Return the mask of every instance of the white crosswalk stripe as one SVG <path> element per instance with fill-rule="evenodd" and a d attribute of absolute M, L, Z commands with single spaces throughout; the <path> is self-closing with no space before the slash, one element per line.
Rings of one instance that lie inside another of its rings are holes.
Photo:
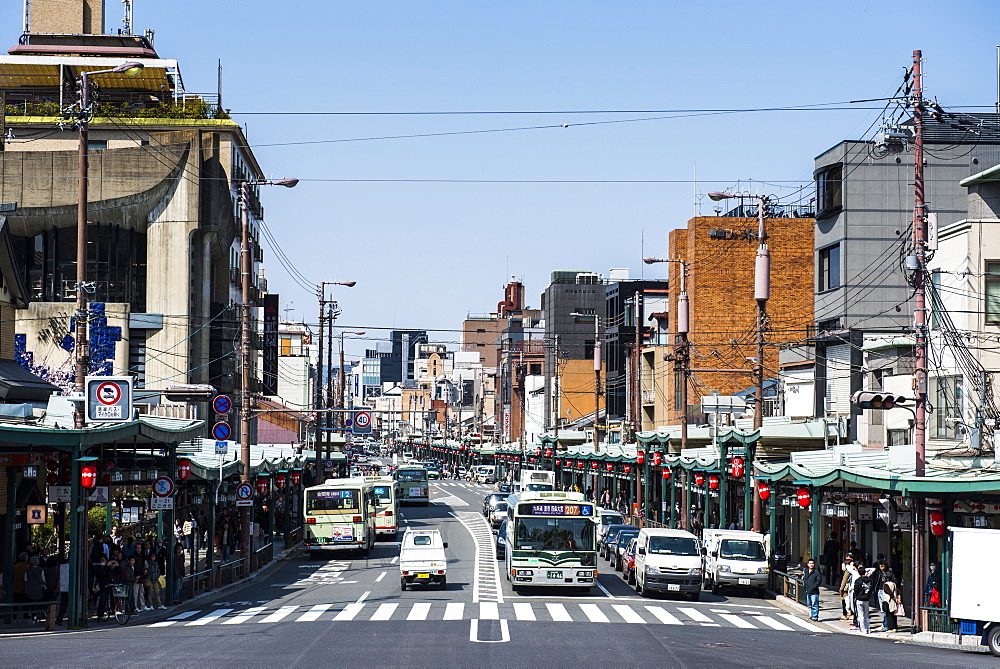
<path fill-rule="evenodd" d="M 724 627 L 743 629 L 764 629 L 785 632 L 801 630 L 829 633 L 827 629 L 777 609 L 734 610 L 730 608 L 696 608 L 692 606 L 646 605 L 638 601 L 525 602 L 481 601 L 475 604 L 440 601 L 371 602 L 362 601 L 345 604 L 323 603 L 305 606 L 287 605 L 274 609 L 259 605 L 240 610 L 228 608 L 195 610 L 178 613 L 168 620 L 152 623 L 149 627 L 164 627 L 174 625 L 202 626 L 214 624 L 235 625 L 259 623 L 277 623 L 288 620 L 296 622 L 345 622 L 359 620 L 378 622 L 420 621 L 507 620 L 550 623 L 568 622 L 606 624 L 657 624 L 683 626 Z"/>

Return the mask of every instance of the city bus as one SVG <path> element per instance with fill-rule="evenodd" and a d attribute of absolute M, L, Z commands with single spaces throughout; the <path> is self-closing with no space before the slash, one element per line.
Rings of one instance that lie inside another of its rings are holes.
<path fill-rule="evenodd" d="M 396 481 L 391 476 L 369 476 L 364 479 L 372 484 L 376 503 L 376 537 L 387 537 L 392 541 L 396 540 L 398 531 L 398 489 Z"/>
<path fill-rule="evenodd" d="M 397 491 L 399 502 L 427 506 L 429 502 L 428 470 L 423 466 L 401 465 L 393 473 L 393 477 L 397 483 Z"/>
<path fill-rule="evenodd" d="M 367 556 L 375 542 L 377 504 L 373 484 L 361 478 L 328 479 L 322 484 L 305 489 L 305 547 L 311 557 L 323 552 L 343 550 L 356 550 Z"/>
<path fill-rule="evenodd" d="M 521 491 L 508 497 L 507 542 L 505 557 L 506 576 L 516 591 L 526 586 L 574 587 L 588 592 L 597 581 L 596 531 L 597 527 L 596 505 L 587 501 L 582 493 L 551 491 Z"/>

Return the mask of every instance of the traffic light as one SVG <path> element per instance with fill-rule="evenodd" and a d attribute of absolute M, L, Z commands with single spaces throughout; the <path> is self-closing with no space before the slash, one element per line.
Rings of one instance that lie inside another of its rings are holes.
<path fill-rule="evenodd" d="M 167 387 L 163 392 L 164 397 L 168 400 L 174 402 L 196 402 L 211 401 L 218 394 L 216 388 L 208 384 L 180 384 Z"/>
<path fill-rule="evenodd" d="M 905 398 L 886 393 L 882 393 L 867 391 L 858 391 L 852 395 L 852 403 L 862 409 L 881 410 L 886 410 L 894 408 L 899 403 L 905 401 Z"/>

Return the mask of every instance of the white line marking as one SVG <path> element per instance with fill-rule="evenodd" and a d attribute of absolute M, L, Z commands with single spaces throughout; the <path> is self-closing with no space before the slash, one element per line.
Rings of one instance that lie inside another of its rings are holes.
<path fill-rule="evenodd" d="M 348 605 L 333 618 L 334 621 L 351 621 L 358 615 L 364 606 L 364 604 L 356 602 Z"/>
<path fill-rule="evenodd" d="M 676 625 L 682 625 L 683 623 L 673 615 L 661 607 L 657 606 L 646 606 L 645 608 L 663 624 Z"/>
<path fill-rule="evenodd" d="M 596 604 L 579 604 L 580 608 L 591 622 L 600 623 L 607 623 L 611 621 L 607 617 Z"/>
<path fill-rule="evenodd" d="M 738 627 L 748 629 L 757 629 L 756 626 L 749 622 L 746 617 L 734 615 L 726 613 L 721 613 L 719 617 L 732 624 Z"/>
<path fill-rule="evenodd" d="M 151 624 L 149 627 L 164 627 L 172 625 L 177 622 L 179 622 L 194 615 L 200 611 L 198 610 L 192 610 L 174 615 L 169 620 Z"/>
<path fill-rule="evenodd" d="M 443 619 L 444 620 L 462 620 L 464 613 L 464 603 L 460 602 L 451 602 L 447 604 Z"/>
<path fill-rule="evenodd" d="M 398 560 L 398 556 L 394 556 L 390 562 L 392 564 L 396 564 Z"/>
<path fill-rule="evenodd" d="M 546 607 L 548 610 L 549 614 L 553 621 L 558 621 L 571 622 L 572 619 L 564 605 L 560 603 L 546 603 Z"/>
<path fill-rule="evenodd" d="M 489 643 L 505 643 L 510 641 L 509 627 L 506 619 L 499 619 L 501 638 L 498 640 L 482 640 L 478 639 L 478 619 L 470 619 L 470 642 Z"/>
<path fill-rule="evenodd" d="M 715 623 L 700 623 L 701 626 L 708 627 L 721 627 L 721 624 Z"/>
<path fill-rule="evenodd" d="M 820 627 L 798 618 L 793 615 L 785 613 L 781 613 L 780 616 L 800 626 L 809 631 L 816 632 L 829 632 L 829 630 Z"/>
<path fill-rule="evenodd" d="M 267 607 L 261 606 L 257 606 L 245 610 L 238 615 L 223 622 L 222 624 L 229 625 L 242 624 L 258 613 L 259 613 Z"/>
<path fill-rule="evenodd" d="M 210 614 L 196 620 L 186 623 L 187 626 L 195 626 L 204 625 L 217 619 L 232 611 L 234 609 L 217 609 Z"/>
<path fill-rule="evenodd" d="M 389 620 L 399 605 L 398 603 L 382 603 L 370 619 L 372 621 L 384 621 Z"/>
<path fill-rule="evenodd" d="M 359 598 L 356 602 L 358 604 L 362 603 L 371 593 L 371 591 L 365 591 Z"/>
<path fill-rule="evenodd" d="M 407 616 L 406 620 L 426 620 L 431 607 L 431 603 L 422 602 L 418 602 L 413 604 L 412 608 Z"/>
<path fill-rule="evenodd" d="M 522 602 L 513 603 L 513 607 L 517 620 L 530 621 L 536 621 L 536 617 L 532 608 L 531 604 Z"/>
<path fill-rule="evenodd" d="M 619 614 L 626 623 L 644 623 L 644 619 L 628 606 L 624 605 L 613 605 L 610 607 Z"/>
<path fill-rule="evenodd" d="M 609 598 L 614 599 L 616 598 L 597 581 L 595 579 L 595 583 L 600 590 L 605 593 L 606 597 Z"/>
<path fill-rule="evenodd" d="M 278 622 L 298 608 L 298 606 L 290 605 L 288 606 L 284 606 L 268 616 L 257 622 L 260 623 L 271 623 Z"/>
<path fill-rule="evenodd" d="M 386 576 L 388 572 L 383 572 L 375 579 L 375 583 L 379 582 Z"/>
<path fill-rule="evenodd" d="M 498 604 L 495 602 L 480 602 L 480 619 L 487 620 L 499 620 L 499 615 Z"/>
<path fill-rule="evenodd" d="M 753 618 L 776 630 L 791 631 L 794 629 L 768 616 L 758 615 Z"/>
<path fill-rule="evenodd" d="M 696 609 L 683 607 L 678 607 L 678 611 L 683 613 L 696 622 L 713 622 L 712 619 Z"/>
<path fill-rule="evenodd" d="M 322 613 L 332 607 L 332 604 L 320 604 L 314 606 L 308 611 L 302 615 L 297 620 L 297 622 L 305 622 L 314 621 L 318 619 Z"/>

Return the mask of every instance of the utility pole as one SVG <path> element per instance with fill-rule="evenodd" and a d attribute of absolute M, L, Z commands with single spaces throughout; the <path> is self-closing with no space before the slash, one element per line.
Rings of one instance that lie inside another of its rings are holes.
<path fill-rule="evenodd" d="M 319 331 L 317 357 L 317 366 L 315 386 L 315 396 L 314 407 L 317 411 L 325 407 L 323 401 L 325 386 L 325 377 L 327 372 L 324 368 L 325 290 L 326 282 L 321 282 L 316 290 L 319 304 Z M 322 428 L 325 426 L 326 416 L 316 412 L 315 432 L 317 460 L 321 463 L 325 458 L 324 448 L 325 434 Z"/>
<path fill-rule="evenodd" d="M 327 306 L 327 359 L 332 363 L 333 357 L 334 322 L 339 314 L 339 310 L 336 301 L 328 301 Z M 335 402 L 333 379 L 332 375 L 328 373 L 326 379 L 326 389 L 327 409 L 331 402 Z M 324 423 L 325 431 L 329 434 L 334 424 L 334 416 L 327 412 Z M 342 415 L 339 420 L 343 421 Z"/>
<path fill-rule="evenodd" d="M 637 291 L 634 296 L 635 338 L 633 373 L 634 371 L 633 390 L 633 432 L 637 434 L 642 428 L 641 412 L 642 414 L 641 382 L 640 367 L 642 338 L 641 327 L 642 297 L 641 293 Z"/>
<path fill-rule="evenodd" d="M 770 259 L 765 224 L 765 209 L 767 202 L 766 196 L 758 195 L 758 248 L 755 260 L 755 298 L 757 306 L 757 344 L 755 371 L 756 380 L 755 395 L 755 405 L 753 426 L 759 438 L 749 446 L 746 453 L 744 511 L 745 516 L 744 528 L 751 528 L 756 532 L 762 532 L 764 523 L 763 504 L 754 484 L 754 463 L 763 420 L 765 367 L 764 358 L 767 324 L 767 303 L 770 292 Z"/>

